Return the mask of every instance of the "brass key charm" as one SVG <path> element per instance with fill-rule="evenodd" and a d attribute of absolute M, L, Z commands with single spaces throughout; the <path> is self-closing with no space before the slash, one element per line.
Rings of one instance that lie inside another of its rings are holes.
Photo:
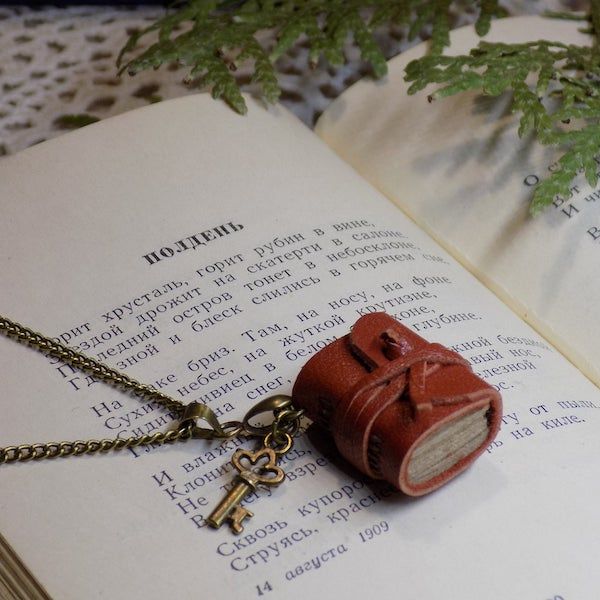
<path fill-rule="evenodd" d="M 241 506 L 241 502 L 250 492 L 255 490 L 258 485 L 275 486 L 280 484 L 285 477 L 284 471 L 276 465 L 277 453 L 271 448 L 267 447 L 255 452 L 239 449 L 234 453 L 231 462 L 238 472 L 236 479 L 232 488 L 207 519 L 208 525 L 218 529 L 227 519 L 230 523 L 230 527 L 237 535 L 243 531 L 242 521 L 246 518 L 253 516 L 252 512 Z M 247 467 L 243 466 L 243 462 L 250 463 Z"/>

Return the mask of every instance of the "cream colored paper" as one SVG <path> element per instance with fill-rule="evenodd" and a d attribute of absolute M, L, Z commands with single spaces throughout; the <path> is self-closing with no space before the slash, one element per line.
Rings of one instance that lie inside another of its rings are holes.
<path fill-rule="evenodd" d="M 409 98 L 406 93 L 409 84 L 403 81 L 405 64 L 425 52 L 423 44 L 390 61 L 386 82 L 360 81 L 329 107 L 317 125 L 317 133 L 361 174 L 398 205 L 501 298 L 546 337 L 596 383 L 600 383 L 600 331 L 594 308 L 600 295 L 600 282 L 596 276 L 600 262 L 600 197 L 580 176 L 570 198 L 560 199 L 539 217 L 530 218 L 527 205 L 534 189 L 530 185 L 547 174 L 557 155 L 542 149 L 529 138 L 518 140 L 516 119 L 509 113 L 509 97 L 483 98 L 471 93 L 427 103 L 427 90 Z M 520 17 L 495 21 L 487 41 L 521 42 L 543 38 L 565 42 L 586 42 L 576 23 L 535 17 Z M 477 44 L 478 38 L 470 27 L 452 32 L 451 53 L 466 52 Z"/>
<path fill-rule="evenodd" d="M 386 309 L 427 338 L 458 348 L 489 381 L 503 390 L 506 423 L 495 445 L 467 472 L 440 491 L 419 500 L 406 499 L 362 478 L 304 436 L 284 465 L 290 477 L 280 488 L 248 504 L 254 514 L 241 537 L 200 526 L 233 476 L 226 471 L 232 444 L 220 449 L 202 439 L 134 456 L 130 453 L 0 467 L 0 532 L 52 598 L 70 600 L 111 598 L 232 598 L 385 597 L 489 599 L 593 596 L 600 583 L 595 565 L 600 546 L 595 500 L 599 494 L 600 392 L 393 206 L 288 113 L 254 104 L 245 119 L 204 95 L 156 105 L 86 128 L 0 163 L 0 269 L 2 313 L 81 348 L 142 381 L 155 384 L 182 401 L 203 400 L 227 419 L 238 418 L 256 401 L 272 392 L 288 392 L 301 365 L 331 338 L 345 334 L 361 312 Z M 111 437 L 164 428 L 166 415 L 2 337 L 0 341 L 1 388 L 0 440 L 3 445 L 29 441 Z"/>

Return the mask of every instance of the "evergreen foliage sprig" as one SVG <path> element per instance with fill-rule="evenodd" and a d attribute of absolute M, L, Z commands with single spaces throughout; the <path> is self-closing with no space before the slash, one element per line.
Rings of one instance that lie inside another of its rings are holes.
<path fill-rule="evenodd" d="M 429 55 L 408 64 L 405 78 L 412 83 L 408 92 L 414 94 L 432 83 L 441 84 L 429 98 L 440 98 L 468 90 L 476 90 L 493 97 L 510 91 L 512 97 L 512 111 L 520 114 L 519 137 L 532 133 L 541 144 L 555 146 L 563 152 L 552 171 L 535 189 L 530 207 L 533 215 L 549 204 L 558 196 L 567 197 L 574 178 L 582 171 L 592 188 L 598 184 L 598 163 L 596 159 L 600 156 L 600 50 L 597 34 L 595 41 L 587 47 L 543 40 L 520 44 L 488 43 L 483 41 L 467 55 L 453 56 Z M 594 31 L 600 32 L 600 2 L 593 2 L 591 15 L 588 19 Z"/>
<path fill-rule="evenodd" d="M 375 28 L 393 24 L 406 26 L 410 40 L 427 28 L 431 39 L 429 54 L 407 65 L 406 79 L 411 83 L 408 93 L 415 93 L 431 84 L 439 84 L 431 98 L 440 98 L 468 90 L 476 90 L 489 95 L 512 94 L 512 109 L 520 114 L 519 135 L 533 133 L 541 144 L 555 146 L 564 151 L 554 171 L 536 187 L 531 206 L 534 213 L 552 202 L 557 195 L 566 196 L 576 175 L 583 170 L 590 185 L 595 186 L 598 178 L 596 158 L 600 153 L 600 0 L 591 0 L 591 14 L 583 17 L 569 13 L 555 16 L 587 20 L 589 30 L 595 33 L 595 42 L 585 47 L 544 40 L 522 44 L 481 43 L 467 55 L 450 57 L 441 54 L 449 42 L 450 14 L 474 4 L 479 13 L 474 29 L 482 36 L 488 32 L 491 19 L 505 14 L 498 0 L 189 0 L 180 3 L 163 17 L 145 29 L 131 35 L 117 60 L 121 70 L 132 74 L 175 61 L 189 68 L 188 79 L 211 87 L 213 97 L 222 98 L 240 113 L 246 113 L 246 105 L 233 72 L 244 63 L 251 66 L 251 82 L 258 84 L 266 101 L 275 102 L 281 93 L 274 63 L 302 38 L 309 44 L 309 62 L 316 64 L 321 57 L 335 66 L 345 61 L 344 49 L 349 37 L 360 50 L 362 58 L 371 64 L 375 77 L 382 77 L 387 71 L 385 58 L 373 35 Z M 138 42 L 147 35 L 155 35 L 158 40 L 140 54 L 129 60 L 124 57 L 136 49 Z M 260 31 L 273 30 L 276 41 L 267 47 L 260 42 Z"/>
<path fill-rule="evenodd" d="M 240 113 L 246 113 L 246 105 L 232 71 L 246 63 L 252 65 L 252 82 L 259 85 L 266 100 L 275 102 L 280 94 L 274 62 L 288 51 L 301 37 L 309 43 L 309 61 L 314 64 L 322 57 L 335 66 L 345 61 L 344 48 L 350 36 L 359 48 L 363 59 L 371 64 L 375 77 L 381 77 L 387 73 L 386 59 L 372 34 L 375 28 L 388 24 L 407 25 L 409 39 L 415 38 L 424 27 L 431 27 L 432 52 L 439 53 L 449 43 L 450 13 L 451 5 L 460 3 L 450 0 L 188 0 L 145 29 L 132 34 L 118 57 L 118 66 L 133 75 L 141 71 L 175 61 L 190 68 L 188 78 L 212 87 L 212 97 L 222 98 Z M 487 33 L 491 17 L 503 14 L 497 0 L 474 0 L 479 7 L 478 32 Z M 124 57 L 135 49 L 141 38 L 150 34 L 158 35 L 157 41 L 141 54 L 126 62 Z M 263 30 L 275 31 L 276 43 L 267 49 L 259 42 L 258 35 Z"/>

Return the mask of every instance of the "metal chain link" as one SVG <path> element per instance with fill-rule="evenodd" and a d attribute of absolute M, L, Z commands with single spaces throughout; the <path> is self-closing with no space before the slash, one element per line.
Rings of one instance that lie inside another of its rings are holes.
<path fill-rule="evenodd" d="M 187 405 L 96 360 L 73 350 L 67 346 L 0 315 L 0 333 L 21 343 L 34 348 L 48 356 L 54 357 L 82 371 L 92 374 L 95 378 L 129 393 L 140 399 L 155 402 L 172 413 L 179 421 L 178 427 L 164 432 L 157 432 L 136 437 L 96 440 L 83 440 L 28 444 L 0 447 L 0 464 L 110 452 L 146 445 L 161 445 L 194 438 L 207 439 L 226 439 L 239 435 L 251 437 L 265 437 L 266 445 L 273 446 L 278 453 L 284 453 L 291 447 L 293 435 L 298 432 L 303 411 L 293 409 L 290 396 L 277 395 L 262 400 L 249 410 L 243 421 L 231 421 L 221 424 L 212 410 L 204 404 L 193 402 Z M 273 412 L 274 420 L 270 425 L 256 426 L 250 424 L 250 419 L 265 412 Z M 210 428 L 197 426 L 197 420 L 203 420 Z"/>
<path fill-rule="evenodd" d="M 161 445 L 191 438 L 191 428 L 187 426 L 165 432 L 156 432 L 151 435 L 147 434 L 140 437 L 94 440 L 78 440 L 71 442 L 57 442 L 26 444 L 16 446 L 0 447 L 0 464 L 6 464 L 16 462 L 24 462 L 33 460 L 61 458 L 73 456 L 88 455 L 122 450 L 145 445 Z"/>
<path fill-rule="evenodd" d="M 49 356 L 57 358 L 70 365 L 80 370 L 88 372 L 98 379 L 126 391 L 130 392 L 141 399 L 154 401 L 179 416 L 183 414 L 185 407 L 183 403 L 172 398 L 150 386 L 142 383 L 100 362 L 81 353 L 76 352 L 67 346 L 0 315 L 0 331 L 8 337 L 15 339 L 21 343 L 32 347 Z"/>
<path fill-rule="evenodd" d="M 49 338 L 7 318 L 0 315 L 0 332 L 25 345 L 33 347 L 44 354 L 58 359 L 102 381 L 127 392 L 143 400 L 155 402 L 179 418 L 183 416 L 186 405 L 149 386 L 138 381 L 94 359 L 73 350 L 58 341 Z M 101 453 L 148 445 L 161 445 L 192 438 L 192 422 L 184 419 L 176 429 L 136 437 L 96 440 L 83 440 L 28 444 L 4 447 L 0 447 L 0 464 Z"/>

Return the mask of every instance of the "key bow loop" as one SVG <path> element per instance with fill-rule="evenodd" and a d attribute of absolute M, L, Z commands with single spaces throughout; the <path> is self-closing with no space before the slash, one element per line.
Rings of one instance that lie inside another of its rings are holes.
<path fill-rule="evenodd" d="M 270 448 L 264 448 L 254 453 L 248 450 L 238 449 L 233 456 L 231 462 L 236 469 L 240 474 L 240 476 L 253 485 L 263 484 L 264 485 L 276 485 L 282 482 L 285 477 L 285 472 L 276 464 L 277 460 L 277 456 L 274 450 Z"/>

